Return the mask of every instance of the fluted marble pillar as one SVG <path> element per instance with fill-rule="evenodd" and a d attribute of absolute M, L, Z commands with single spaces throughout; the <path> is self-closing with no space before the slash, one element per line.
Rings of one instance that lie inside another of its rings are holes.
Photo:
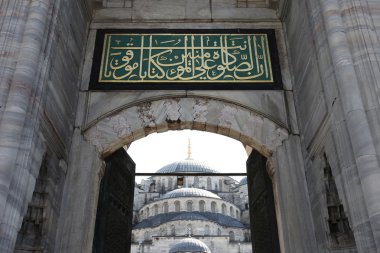
<path fill-rule="evenodd" d="M 31 197 L 38 172 L 33 171 L 33 167 L 39 167 L 41 160 L 43 151 L 42 144 L 43 141 L 38 134 L 38 122 L 37 117 L 40 104 L 40 99 L 39 95 L 40 89 L 37 76 L 41 62 L 41 53 L 45 37 L 46 28 L 50 6 L 50 0 L 31 0 L 26 21 L 21 44 L 12 77 L 7 94 L 2 96 L 6 101 L 0 123 L 0 214 L 2 214 L 0 228 L 0 253 L 13 252 L 13 250 L 25 207 L 28 202 L 27 197 Z"/>
<path fill-rule="evenodd" d="M 359 71 L 353 58 L 362 51 L 367 51 L 368 57 L 372 53 L 370 48 L 357 44 L 363 36 L 367 37 L 368 29 L 360 27 L 358 22 L 362 19 L 366 19 L 359 5 L 364 3 L 368 7 L 369 1 L 333 0 L 320 0 L 321 8 L 331 56 L 335 72 L 339 94 L 348 133 L 354 156 L 354 165 L 357 169 L 360 180 L 364 198 L 365 208 L 368 213 L 369 221 L 361 221 L 366 223 L 367 228 L 360 233 L 356 233 L 355 236 L 359 252 L 372 253 L 379 252 L 380 248 L 380 167 L 379 158 L 376 148 L 376 135 L 373 130 L 377 123 L 370 119 L 368 113 L 366 106 L 367 100 L 364 92 L 362 80 L 368 78 L 365 73 Z M 368 83 L 372 88 L 376 88 L 376 82 L 373 81 Z M 346 17 L 351 23 L 345 24 L 342 17 Z M 349 34 L 355 29 L 355 35 Z M 373 5 L 379 5 L 378 3 L 372 2 Z M 372 65 L 377 65 L 375 60 Z M 349 208 L 356 208 L 354 205 Z M 374 71 L 373 75 L 378 75 Z M 359 26 L 352 25 L 356 23 Z"/>

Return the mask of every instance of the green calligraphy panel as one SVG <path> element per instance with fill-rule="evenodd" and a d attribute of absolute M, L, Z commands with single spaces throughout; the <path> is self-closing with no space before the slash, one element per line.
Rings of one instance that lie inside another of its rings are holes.
<path fill-rule="evenodd" d="M 101 58 L 98 82 L 104 83 L 173 82 L 179 83 L 184 82 L 199 82 L 206 83 L 210 82 L 267 83 L 273 83 L 273 72 L 267 34 L 168 34 L 164 33 L 144 34 L 129 34 L 105 33 Z"/>

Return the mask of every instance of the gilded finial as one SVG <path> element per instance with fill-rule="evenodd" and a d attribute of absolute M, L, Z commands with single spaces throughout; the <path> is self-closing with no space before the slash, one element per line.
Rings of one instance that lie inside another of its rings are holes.
<path fill-rule="evenodd" d="M 190 137 L 188 140 L 188 155 L 187 159 L 190 160 L 191 158 L 191 146 Z"/>

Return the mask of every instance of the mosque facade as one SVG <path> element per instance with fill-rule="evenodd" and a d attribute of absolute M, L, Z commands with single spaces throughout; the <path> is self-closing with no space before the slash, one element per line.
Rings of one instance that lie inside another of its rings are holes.
<path fill-rule="evenodd" d="M 176 252 L 181 245 L 197 240 L 208 249 L 203 251 L 187 250 L 184 252 L 252 253 L 248 204 L 248 194 L 246 177 L 239 182 L 230 177 L 211 174 L 219 172 L 205 163 L 190 159 L 186 159 L 166 165 L 157 171 L 162 176 L 153 176 L 140 182 L 135 188 L 134 211 L 131 253 L 159 253 Z M 187 175 L 194 172 L 198 175 Z M 173 175 L 173 173 L 180 173 L 181 175 Z M 168 173 L 167 177 L 161 173 Z"/>

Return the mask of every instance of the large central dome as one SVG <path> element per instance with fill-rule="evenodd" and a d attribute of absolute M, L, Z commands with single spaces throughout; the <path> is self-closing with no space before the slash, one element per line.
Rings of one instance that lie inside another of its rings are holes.
<path fill-rule="evenodd" d="M 198 161 L 190 159 L 179 161 L 167 165 L 158 170 L 157 173 L 218 173 L 218 171 L 214 169 L 210 166 L 203 162 Z"/>

